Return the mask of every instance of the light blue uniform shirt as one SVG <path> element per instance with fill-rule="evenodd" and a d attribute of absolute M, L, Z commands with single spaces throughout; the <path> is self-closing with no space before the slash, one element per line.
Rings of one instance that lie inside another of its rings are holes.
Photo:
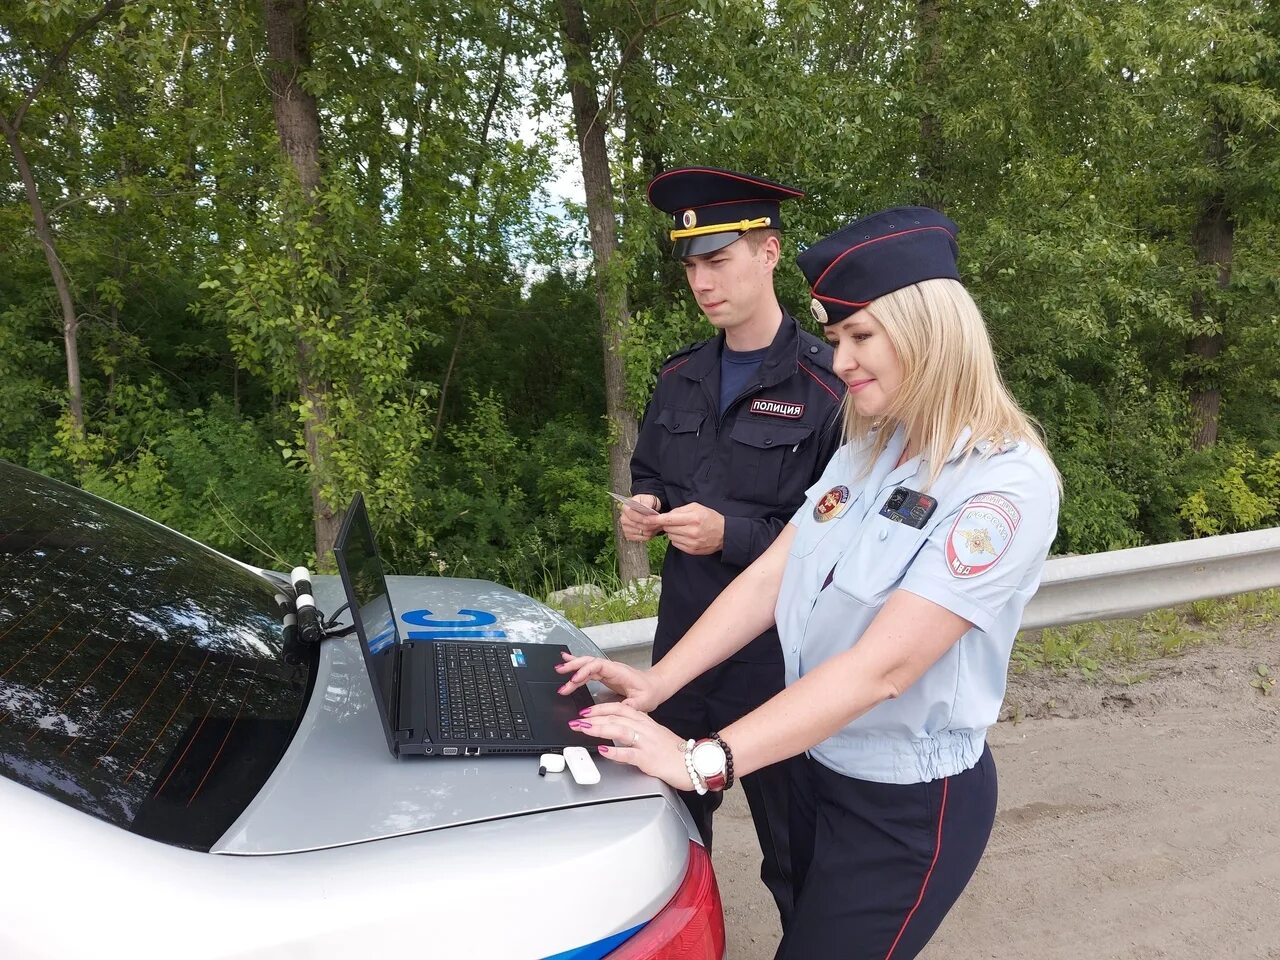
<path fill-rule="evenodd" d="M 1025 605 L 1036 590 L 1056 530 L 1059 496 L 1053 467 L 1044 453 L 1022 442 L 990 449 L 987 442 L 966 458 L 957 456 L 970 434 L 961 436 L 934 486 L 924 492 L 930 464 L 917 457 L 895 468 L 905 444 L 901 427 L 864 477 L 865 444 L 841 446 L 791 522 L 797 527 L 775 609 L 788 686 L 827 660 L 854 646 L 894 590 L 903 589 L 945 607 L 974 625 L 929 670 L 897 698 L 881 703 L 808 751 L 820 763 L 847 776 L 884 783 L 919 783 L 954 775 L 974 766 L 983 752 L 987 728 L 996 721 L 1004 695 L 1009 658 Z M 880 509 L 898 485 L 931 495 L 939 504 L 921 529 L 880 516 Z"/>

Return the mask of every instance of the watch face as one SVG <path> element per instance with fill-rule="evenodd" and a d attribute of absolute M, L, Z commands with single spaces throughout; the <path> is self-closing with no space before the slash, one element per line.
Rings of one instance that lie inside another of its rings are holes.
<path fill-rule="evenodd" d="M 724 772 L 726 765 L 725 753 L 718 743 L 712 742 L 697 744 L 692 753 L 694 767 L 701 776 L 705 777 L 718 775 Z"/>

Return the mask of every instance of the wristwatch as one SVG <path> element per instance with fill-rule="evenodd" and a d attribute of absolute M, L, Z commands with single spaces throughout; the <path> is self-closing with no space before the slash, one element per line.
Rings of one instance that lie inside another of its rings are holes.
<path fill-rule="evenodd" d="M 690 752 L 691 765 L 705 783 L 708 790 L 715 791 L 723 791 L 726 787 L 726 780 L 728 765 L 728 759 L 725 748 L 715 739 L 706 738 L 696 741 Z"/>

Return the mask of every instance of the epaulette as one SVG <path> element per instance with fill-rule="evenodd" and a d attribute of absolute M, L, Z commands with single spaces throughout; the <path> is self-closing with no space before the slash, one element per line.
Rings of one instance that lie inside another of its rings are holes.
<path fill-rule="evenodd" d="M 672 363 L 686 357 L 711 341 L 715 337 L 711 337 L 688 345 L 677 351 L 666 358 L 660 366 L 659 371 L 659 375 L 667 372 Z"/>
<path fill-rule="evenodd" d="M 799 355 L 814 367 L 825 371 L 835 376 L 833 368 L 834 352 L 826 341 L 801 328 L 799 329 L 800 345 Z"/>
<path fill-rule="evenodd" d="M 1004 454 L 1017 448 L 1018 442 L 1007 436 L 1000 438 L 993 434 L 977 442 L 974 446 L 975 451 L 983 456 L 990 454 L 992 456 Z"/>

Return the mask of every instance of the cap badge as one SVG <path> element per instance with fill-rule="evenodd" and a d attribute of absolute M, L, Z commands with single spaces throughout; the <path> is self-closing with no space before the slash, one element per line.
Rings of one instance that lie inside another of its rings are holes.
<path fill-rule="evenodd" d="M 811 314 L 818 323 L 825 326 L 829 321 L 828 315 L 824 305 L 818 299 L 812 298 L 810 305 Z"/>
<path fill-rule="evenodd" d="M 683 226 L 688 229 L 696 226 L 697 222 L 697 216 L 695 210 L 691 209 L 688 209 L 683 212 L 682 219 Z"/>
<path fill-rule="evenodd" d="M 843 485 L 839 485 L 830 489 L 820 497 L 813 509 L 813 516 L 816 522 L 822 523 L 832 520 L 838 517 L 847 509 L 851 496 L 849 488 Z"/>

